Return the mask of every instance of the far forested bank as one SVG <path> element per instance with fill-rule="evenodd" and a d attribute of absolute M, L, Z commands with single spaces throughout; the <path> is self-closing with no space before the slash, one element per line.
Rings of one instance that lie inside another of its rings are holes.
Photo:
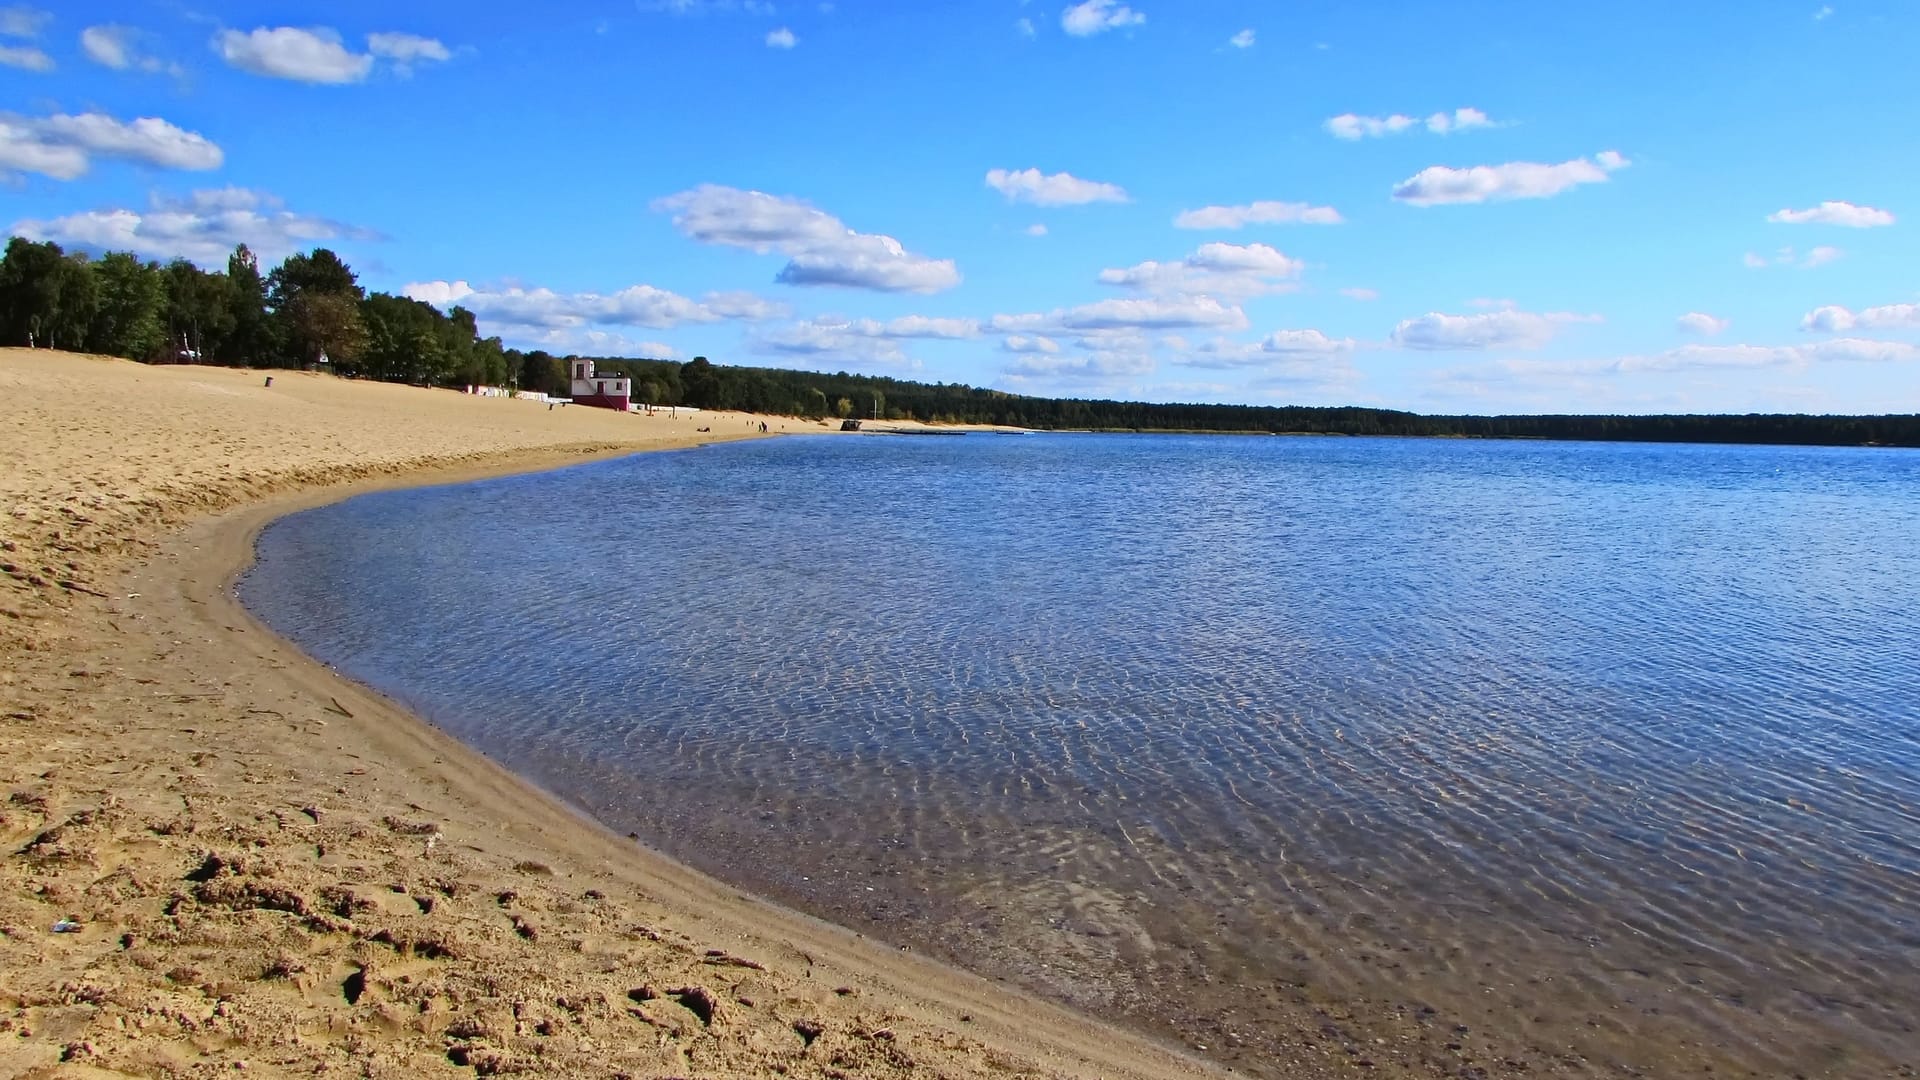
<path fill-rule="evenodd" d="M 94 258 L 15 236 L 0 260 L 0 345 L 35 345 L 108 354 L 146 362 L 187 362 L 263 368 L 323 366 L 343 376 L 434 386 L 492 385 L 566 395 L 566 356 L 508 348 L 498 337 L 480 335 L 473 312 L 455 305 L 444 312 L 419 300 L 364 290 L 353 270 L 329 249 L 294 254 L 267 271 L 244 245 L 235 250 L 224 271 L 207 271 L 183 259 L 164 265 L 118 251 Z M 636 402 L 793 415 L 1004 425 L 1049 430 L 1172 431 L 1920 447 L 1920 415 L 1843 416 L 1790 414 L 1618 415 L 1427 415 L 1379 408 L 1162 403 L 1036 397 L 959 384 L 922 383 L 877 376 L 714 364 L 699 356 L 688 362 L 595 357 L 599 369 L 630 375 Z"/>

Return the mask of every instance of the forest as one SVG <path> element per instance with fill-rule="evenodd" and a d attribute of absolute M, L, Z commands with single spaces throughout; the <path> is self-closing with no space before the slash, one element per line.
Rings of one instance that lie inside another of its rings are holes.
<path fill-rule="evenodd" d="M 0 259 L 0 345 L 47 347 L 111 355 L 149 363 L 200 363 L 261 368 L 324 367 L 338 375 L 430 386 L 495 385 L 565 396 L 567 357 L 506 347 L 499 337 L 480 337 L 473 312 L 364 289 L 353 270 L 330 249 L 296 253 L 266 271 L 244 244 L 236 248 L 223 271 L 207 271 L 184 259 L 162 264 L 117 251 L 95 257 L 14 236 Z M 713 364 L 703 356 L 687 361 L 595 357 L 598 369 L 631 375 L 636 402 L 788 415 L 1004 425 L 1047 430 L 1161 431 L 1793 444 L 1920 446 L 1920 415 L 1848 416 L 1785 414 L 1625 415 L 1425 415 L 1377 408 L 1156 403 L 1026 396 L 960 384 L 921 383 L 876 376 Z"/>

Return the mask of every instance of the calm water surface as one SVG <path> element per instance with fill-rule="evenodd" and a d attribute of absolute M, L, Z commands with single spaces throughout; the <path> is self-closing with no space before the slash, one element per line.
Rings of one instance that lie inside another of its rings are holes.
<path fill-rule="evenodd" d="M 286 518 L 265 532 L 243 599 L 281 633 L 610 823 L 733 881 L 1097 1010 L 1144 1020 L 1258 1073 L 1318 1038 L 1381 1046 L 1418 1071 L 1445 1072 L 1476 1050 L 1566 1072 L 1737 1068 L 1775 1075 L 1897 1075 L 1920 1054 L 1920 454 L 1913 451 L 1345 439 L 1035 435 L 903 438 L 793 438 L 652 455 L 441 489 L 374 494 Z"/>

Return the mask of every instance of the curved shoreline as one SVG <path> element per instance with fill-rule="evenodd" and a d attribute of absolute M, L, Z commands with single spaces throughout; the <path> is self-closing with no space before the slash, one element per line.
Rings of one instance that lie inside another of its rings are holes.
<path fill-rule="evenodd" d="M 385 697 L 312 659 L 256 619 L 238 600 L 233 585 L 253 564 L 255 539 L 263 528 L 288 514 L 375 491 L 456 484 L 492 477 L 549 471 L 585 461 L 660 451 L 618 451 L 496 468 L 465 466 L 294 494 L 247 506 L 190 527 L 165 547 L 152 566 L 177 579 L 185 604 L 205 604 L 204 614 L 178 609 L 205 629 L 237 622 L 249 632 L 232 640 L 233 647 L 253 662 L 279 662 L 278 679 L 318 700 L 334 697 L 354 715 L 330 722 L 380 752 L 383 765 L 436 784 L 465 814 L 451 813 L 443 829 L 451 843 L 466 842 L 455 830 L 501 828 L 506 838 L 470 838 L 478 850 L 502 858 L 545 857 L 655 897 L 709 940 L 754 956 L 804 953 L 812 977 L 854 987 L 917 1021 L 967 1035 L 1071 1075 L 1119 1077 L 1214 1072 L 1202 1062 L 982 978 L 923 958 L 895 953 L 857 933 L 754 897 L 615 833 Z"/>
<path fill-rule="evenodd" d="M 1219 1071 L 1172 1048 L 750 896 L 613 834 L 420 719 L 310 659 L 256 621 L 232 594 L 260 527 L 290 512 L 378 489 L 451 483 L 586 461 L 577 441 L 454 454 L 448 469 L 366 455 L 355 483 L 324 485 L 325 472 L 240 476 L 241 491 L 174 483 L 177 500 L 148 506 L 70 562 L 70 586 L 42 580 L 14 593 L 17 644 L 7 643 L 0 833 L 9 843 L 0 884 L 0 1075 L 88 1068 L 147 1075 L 241 1066 L 276 1073 L 468 1074 L 510 1070 L 536 1075 L 945 1075 L 957 1077 L 1214 1075 Z M 259 383 L 251 373 L 153 372 L 119 364 L 92 372 L 131 378 Z M 20 560 L 71 545 L 72 531 L 9 538 Z M 645 439 L 598 457 L 695 440 Z"/>

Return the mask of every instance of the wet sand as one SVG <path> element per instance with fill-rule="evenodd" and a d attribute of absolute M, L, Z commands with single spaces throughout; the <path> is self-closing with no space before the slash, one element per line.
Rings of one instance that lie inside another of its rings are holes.
<path fill-rule="evenodd" d="M 747 895 L 607 832 L 413 717 L 314 663 L 256 623 L 230 596 L 259 527 L 279 514 L 361 491 L 552 467 L 590 455 L 683 447 L 758 431 L 747 416 L 641 417 L 287 373 L 170 368 L 44 352 L 0 349 L 0 572 L 0 789 L 0 971 L 0 1075 L 331 1075 L 766 1076 L 1137 1077 L 1210 1074 L 1197 1058 Z M 769 417 L 774 431 L 825 428 Z"/>

